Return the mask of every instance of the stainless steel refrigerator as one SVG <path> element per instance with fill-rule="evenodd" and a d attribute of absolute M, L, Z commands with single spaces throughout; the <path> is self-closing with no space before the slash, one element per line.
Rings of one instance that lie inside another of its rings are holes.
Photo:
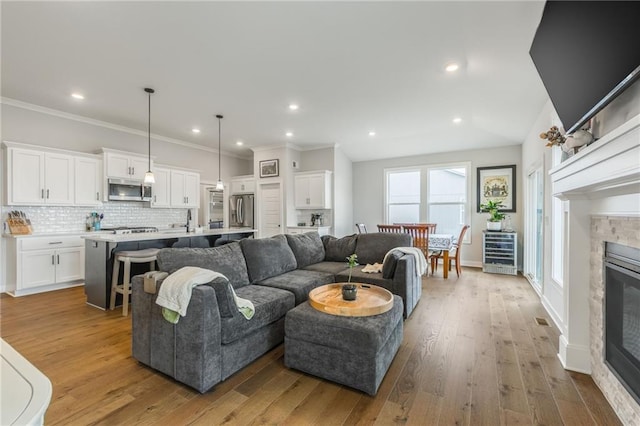
<path fill-rule="evenodd" d="M 254 194 L 244 194 L 242 195 L 231 195 L 229 199 L 230 203 L 229 215 L 230 221 L 230 227 L 243 227 L 254 228 Z"/>

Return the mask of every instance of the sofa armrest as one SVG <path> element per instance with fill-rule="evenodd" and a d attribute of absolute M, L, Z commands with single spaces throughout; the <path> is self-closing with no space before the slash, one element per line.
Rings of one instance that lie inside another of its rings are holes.
<path fill-rule="evenodd" d="M 163 280 L 158 280 L 156 294 L 149 294 L 144 291 L 143 275 L 132 278 L 132 353 L 134 358 L 204 393 L 221 380 L 221 319 L 214 287 L 203 285 L 194 287 L 186 316 L 181 318 L 177 324 L 171 324 L 163 318 L 160 306 L 155 303 L 157 292 Z"/>
<path fill-rule="evenodd" d="M 402 297 L 404 301 L 404 317 L 407 318 L 420 299 L 422 292 L 422 280 L 416 271 L 416 261 L 413 255 L 406 254 L 398 259 L 395 271 L 392 280 L 392 293 L 396 294 Z"/>

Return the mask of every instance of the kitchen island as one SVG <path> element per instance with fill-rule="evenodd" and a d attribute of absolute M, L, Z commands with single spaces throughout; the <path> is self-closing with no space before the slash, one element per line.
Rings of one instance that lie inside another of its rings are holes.
<path fill-rule="evenodd" d="M 110 302 L 110 293 L 115 252 L 124 251 L 140 250 L 149 248 L 188 247 L 200 248 L 213 247 L 222 243 L 253 237 L 257 230 L 248 228 L 221 228 L 217 229 L 209 229 L 202 232 L 189 232 L 172 230 L 146 233 L 118 234 L 99 232 L 82 236 L 85 240 L 85 294 L 87 298 L 87 304 L 104 310 L 108 309 Z M 131 277 L 148 271 L 148 264 L 131 264 Z M 115 305 L 119 305 L 121 301 L 117 300 Z M 118 282 L 122 282 L 121 275 Z M 122 295 L 116 294 L 119 299 Z"/>

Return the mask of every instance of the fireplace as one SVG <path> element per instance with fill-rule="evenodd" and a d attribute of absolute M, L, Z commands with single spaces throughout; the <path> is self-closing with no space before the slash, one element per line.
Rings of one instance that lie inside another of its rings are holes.
<path fill-rule="evenodd" d="M 604 267 L 605 295 L 605 363 L 617 377 L 639 404 L 640 402 L 640 249 L 626 246 L 620 244 L 608 242 L 605 247 Z"/>

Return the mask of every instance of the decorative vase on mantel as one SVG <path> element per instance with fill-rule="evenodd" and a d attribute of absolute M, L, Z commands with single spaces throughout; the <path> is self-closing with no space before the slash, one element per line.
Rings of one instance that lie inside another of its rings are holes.
<path fill-rule="evenodd" d="M 487 230 L 490 231 L 501 231 L 502 229 L 502 221 L 492 221 L 488 220 L 487 223 Z"/>

